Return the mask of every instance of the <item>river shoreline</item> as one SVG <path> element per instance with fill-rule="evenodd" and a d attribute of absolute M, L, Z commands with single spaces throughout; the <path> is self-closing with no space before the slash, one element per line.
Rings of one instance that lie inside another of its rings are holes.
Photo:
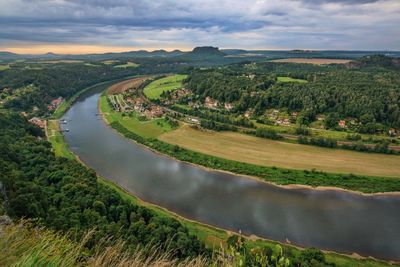
<path fill-rule="evenodd" d="M 105 124 L 123 138 L 125 138 L 139 146 L 156 154 L 185 164 L 189 164 L 207 171 L 218 172 L 245 177 L 256 181 L 266 183 L 272 186 L 289 190 L 296 190 L 301 189 L 321 191 L 336 191 L 359 195 L 366 197 L 381 196 L 400 196 L 400 192 L 367 193 L 335 187 L 324 187 L 322 186 L 314 187 L 306 185 L 297 184 L 285 185 L 279 185 L 255 176 L 245 175 L 235 173 L 223 170 L 214 169 L 190 162 L 180 160 L 140 143 L 133 139 L 127 138 L 120 132 L 113 128 L 102 111 L 100 105 L 100 96 L 98 100 L 97 109 Z M 232 234 L 239 235 L 249 240 L 255 241 L 259 240 L 278 244 L 302 250 L 308 247 L 297 243 L 292 245 L 290 242 L 284 242 L 266 238 L 253 234 L 248 235 L 241 233 L 239 233 L 231 229 L 226 229 L 210 224 L 209 224 L 185 217 L 175 212 L 151 202 L 143 200 L 128 189 L 119 184 L 102 177 L 104 179 L 118 187 L 127 194 L 131 195 L 145 205 L 149 205 L 163 210 L 182 220 L 184 220 L 210 228 Z M 354 259 L 366 260 L 383 261 L 392 264 L 400 263 L 398 261 L 377 259 L 371 256 L 363 256 L 353 252 L 349 253 L 343 252 L 338 252 L 327 249 L 319 249 L 323 252 L 340 256 L 348 257 Z"/>
<path fill-rule="evenodd" d="M 245 177 L 258 181 L 259 181 L 278 187 L 286 189 L 297 189 L 320 190 L 325 190 L 346 191 L 350 193 L 354 193 L 368 196 L 383 195 L 391 195 L 394 193 L 374 193 L 370 194 L 333 187 L 313 187 L 305 185 L 281 185 L 270 182 L 257 177 L 246 175 L 236 174 L 228 171 L 218 170 L 189 162 L 178 160 L 171 156 L 162 153 L 154 149 L 148 147 L 129 138 L 124 137 L 121 133 L 109 125 L 109 123 L 105 117 L 105 115 L 101 110 L 98 102 L 97 109 L 107 127 L 111 128 L 124 138 L 134 142 L 135 144 L 142 145 L 144 149 L 149 150 L 164 157 L 195 166 L 199 168 L 214 172 L 228 173 Z M 237 232 L 209 224 L 200 222 L 194 219 L 189 219 L 170 210 L 153 203 L 143 200 L 123 186 L 113 181 L 99 176 L 99 179 L 103 180 L 107 183 L 110 183 L 112 187 L 114 186 L 120 189 L 127 195 L 137 200 L 142 204 L 151 206 L 157 209 L 160 209 L 172 216 L 176 217 L 184 221 L 190 222 L 194 224 L 209 228 L 213 231 L 221 231 L 225 233 L 231 234 L 233 233 L 238 234 Z M 383 260 L 368 256 L 361 256 L 355 253 L 337 252 L 330 250 L 322 250 L 332 257 L 342 257 L 354 259 L 371 260 L 383 263 L 398 263 L 397 261 Z M 242 236 L 251 241 L 259 240 L 276 244 L 280 244 L 295 249 L 303 249 L 304 247 L 298 244 L 294 245 L 287 242 L 278 241 L 266 238 L 260 237 L 256 235 L 242 235 Z M 85 162 L 74 153 L 75 156 L 79 162 L 86 166 Z M 395 192 L 396 196 L 400 192 Z M 101 101 L 99 97 L 98 101 Z"/>
<path fill-rule="evenodd" d="M 275 183 L 256 176 L 249 175 L 236 173 L 229 171 L 219 169 L 215 169 L 198 164 L 192 162 L 180 160 L 170 155 L 165 154 L 153 148 L 151 148 L 132 139 L 129 139 L 136 144 L 157 154 L 177 161 L 183 163 L 189 164 L 196 167 L 209 171 L 218 172 L 245 177 L 260 182 L 266 183 L 270 185 L 289 190 L 296 190 L 300 189 L 322 191 L 329 191 L 344 192 L 363 196 L 367 197 L 384 196 L 396 196 L 400 197 L 400 192 L 386 192 L 366 193 L 359 191 L 347 189 L 339 187 L 327 186 L 318 186 L 314 187 L 309 185 L 299 184 L 290 184 L 284 185 Z M 113 128 L 107 120 L 101 109 L 100 97 L 98 103 L 97 109 L 103 120 L 109 128 L 111 128 L 123 137 L 126 138 L 122 133 Z M 109 88 L 104 91 L 107 92 Z"/>

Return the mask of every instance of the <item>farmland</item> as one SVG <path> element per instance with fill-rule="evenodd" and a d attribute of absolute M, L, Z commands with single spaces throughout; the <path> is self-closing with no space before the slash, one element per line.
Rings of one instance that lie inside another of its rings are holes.
<path fill-rule="evenodd" d="M 296 63 L 313 64 L 317 65 L 334 64 L 345 64 L 351 61 L 352 60 L 342 59 L 333 59 L 313 58 L 284 58 L 286 59 L 281 59 L 271 60 L 271 62 L 291 63 Z"/>
<path fill-rule="evenodd" d="M 177 145 L 195 151 L 215 156 L 237 161 L 259 165 L 281 167 L 295 169 L 315 169 L 328 172 L 386 176 L 395 177 L 400 177 L 400 172 L 399 157 L 391 155 L 383 155 L 371 154 L 315 147 L 263 139 L 231 132 L 212 132 L 195 130 L 189 127 L 183 127 L 166 134 L 161 135 L 159 139 L 165 142 Z"/>
<path fill-rule="evenodd" d="M 182 81 L 188 76 L 184 75 L 172 75 L 174 76 L 170 76 L 163 78 L 159 79 L 146 86 L 144 90 L 144 94 L 150 99 L 159 99 L 162 93 L 167 91 L 171 91 L 179 89 L 182 87 Z"/>
<path fill-rule="evenodd" d="M 108 123 L 117 122 L 121 123 L 124 127 L 128 129 L 134 133 L 147 138 L 155 138 L 163 133 L 170 131 L 172 128 L 164 119 L 142 120 L 134 111 L 127 116 L 122 115 L 123 113 L 113 111 L 107 101 L 107 97 L 103 95 L 100 100 L 100 106 L 105 117 Z"/>
<path fill-rule="evenodd" d="M 127 63 L 119 65 L 115 65 L 114 68 L 123 68 L 134 67 L 138 67 L 139 65 L 139 64 L 132 62 L 127 62 Z"/>
<path fill-rule="evenodd" d="M 289 77 L 277 77 L 277 82 L 283 82 L 281 83 L 292 82 L 305 83 L 308 81 L 301 79 L 297 79 Z"/>
<path fill-rule="evenodd" d="M 134 78 L 112 85 L 107 92 L 109 93 L 107 94 L 113 94 L 122 93 L 126 91 L 127 89 L 132 88 L 136 88 L 141 85 L 143 81 L 151 77 L 149 76 L 144 76 L 142 77 Z"/>

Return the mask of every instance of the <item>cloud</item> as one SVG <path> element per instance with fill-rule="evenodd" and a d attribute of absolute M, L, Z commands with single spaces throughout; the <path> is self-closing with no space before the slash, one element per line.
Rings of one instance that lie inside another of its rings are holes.
<path fill-rule="evenodd" d="M 287 49 L 300 48 L 329 49 L 400 49 L 400 1 L 396 0 L 259 0 L 238 1 L 232 0 L 166 0 L 162 1 L 128 0 L 115 0 L 111 1 L 101 0 L 0 0 L 0 46 L 9 47 L 15 44 L 65 43 L 116 46 L 125 46 L 158 48 L 167 47 L 192 47 L 198 45 L 216 45 L 222 47 L 232 47 L 254 49 L 283 48 Z"/>

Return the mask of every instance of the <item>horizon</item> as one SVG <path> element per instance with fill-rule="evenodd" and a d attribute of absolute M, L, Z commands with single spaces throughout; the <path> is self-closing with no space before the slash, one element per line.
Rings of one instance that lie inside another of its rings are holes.
<path fill-rule="evenodd" d="M 44 55 L 48 54 L 63 55 L 72 55 L 103 54 L 114 53 L 116 54 L 121 53 L 125 53 L 143 51 L 151 52 L 163 50 L 169 52 L 175 51 L 177 50 L 185 53 L 190 52 L 197 47 L 216 47 L 212 45 L 205 45 L 203 46 L 196 46 L 192 48 L 128 48 L 124 49 L 118 48 L 111 50 L 98 50 L 82 52 L 72 52 L 76 49 L 67 50 L 70 51 L 66 53 L 64 49 L 60 50 L 61 49 L 47 50 L 42 48 L 37 50 L 31 50 L 27 48 L 16 49 L 0 50 L 0 52 L 11 53 L 22 55 Z M 260 48 L 258 49 L 232 48 L 217 47 L 219 50 L 243 50 L 251 52 L 254 51 L 297 51 L 295 50 L 316 52 L 321 51 L 344 51 L 349 52 L 353 51 L 362 52 L 400 52 L 400 50 L 374 50 L 352 49 L 302 49 L 295 48 L 291 49 L 266 49 Z"/>
<path fill-rule="evenodd" d="M 197 1 L 190 0 L 184 1 L 169 0 L 156 3 L 144 0 L 135 1 L 129 0 L 111 2 L 103 0 L 92 1 L 72 0 L 52 1 L 48 0 L 36 1 L 15 0 L 15 1 L 0 0 L 0 20 L 2 24 L 0 31 L 0 50 L 24 54 L 41 54 L 51 52 L 59 54 L 81 54 L 115 52 L 115 53 L 136 50 L 180 49 L 186 51 L 193 47 L 211 44 L 220 48 L 236 47 L 247 50 L 295 50 L 386 51 L 400 51 L 400 0 L 283 0 L 279 1 L 253 0 L 243 3 L 238 3 L 232 0 L 213 1 L 209 0 Z"/>

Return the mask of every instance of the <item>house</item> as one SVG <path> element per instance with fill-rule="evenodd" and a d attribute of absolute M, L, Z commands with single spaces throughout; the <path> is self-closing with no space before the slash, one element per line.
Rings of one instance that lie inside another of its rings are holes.
<path fill-rule="evenodd" d="M 205 100 L 205 107 L 210 108 L 212 108 L 213 109 L 218 107 L 218 101 L 213 99 L 212 98 L 207 96 Z"/>
<path fill-rule="evenodd" d="M 192 123 L 198 124 L 199 122 L 200 121 L 196 118 L 189 118 L 189 121 Z"/>
<path fill-rule="evenodd" d="M 317 122 L 318 121 L 324 121 L 325 119 L 325 115 L 316 115 Z"/>
<path fill-rule="evenodd" d="M 34 117 L 28 120 L 28 121 L 33 124 L 41 128 L 45 128 L 46 124 L 46 121 L 41 119 L 37 117 Z"/>
<path fill-rule="evenodd" d="M 246 118 L 250 118 L 252 116 L 253 112 L 248 110 L 244 113 L 244 117 Z"/>
<path fill-rule="evenodd" d="M 338 126 L 341 128 L 346 128 L 346 121 L 344 120 L 339 120 Z"/>
<path fill-rule="evenodd" d="M 390 128 L 388 132 L 390 136 L 394 137 L 398 134 L 397 133 L 396 129 L 392 128 L 391 129 Z"/>
<path fill-rule="evenodd" d="M 49 111 L 57 109 L 58 106 L 62 103 L 64 99 L 62 97 L 58 97 L 57 99 L 52 100 L 50 104 L 47 106 L 48 110 L 51 110 Z"/>
<path fill-rule="evenodd" d="M 234 104 L 228 103 L 227 102 L 225 103 L 224 104 L 225 109 L 229 111 L 233 109 L 234 106 L 232 105 Z"/>
<path fill-rule="evenodd" d="M 290 120 L 286 118 L 286 120 L 285 118 L 282 122 L 283 125 L 289 125 L 290 124 Z"/>

